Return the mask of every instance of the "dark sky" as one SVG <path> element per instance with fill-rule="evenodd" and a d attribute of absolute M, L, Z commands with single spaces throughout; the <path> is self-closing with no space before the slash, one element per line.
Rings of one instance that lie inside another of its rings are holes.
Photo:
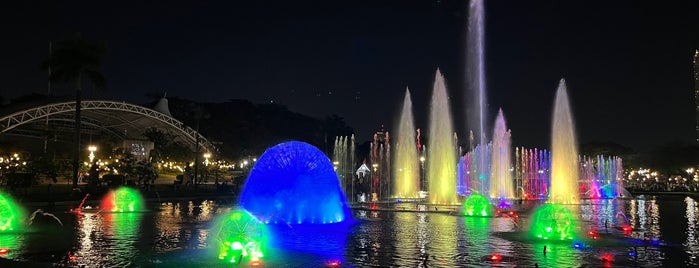
<path fill-rule="evenodd" d="M 406 87 L 412 90 L 417 125 L 426 129 L 428 102 L 435 70 L 440 67 L 447 79 L 456 129 L 461 137 L 467 137 L 466 113 L 465 60 L 467 5 L 465 1 L 434 0 L 416 1 L 273 1 L 251 0 L 247 1 L 54 1 L 24 1 L 0 8 L 0 31 L 5 35 L 0 45 L 0 95 L 7 99 L 35 92 L 46 93 L 46 74 L 37 66 L 47 54 L 49 41 L 63 38 L 79 31 L 85 39 L 104 41 L 109 49 L 102 68 L 108 80 L 108 90 L 101 92 L 87 89 L 87 96 L 145 103 L 147 93 L 162 92 L 199 101 L 218 102 L 239 98 L 259 102 L 274 102 L 288 106 L 290 110 L 317 117 L 338 114 L 365 140 L 384 122 L 391 129 Z M 489 113 L 492 118 L 499 106 L 503 108 L 516 145 L 548 147 L 552 103 L 558 79 L 564 77 L 567 81 L 580 142 L 613 141 L 642 150 L 673 141 L 692 142 L 694 135 L 694 104 L 692 70 L 693 50 L 699 47 L 699 12 L 694 1 L 556 1 L 486 0 L 486 57 Z M 57 89 L 54 94 L 72 94 L 68 89 Z"/>

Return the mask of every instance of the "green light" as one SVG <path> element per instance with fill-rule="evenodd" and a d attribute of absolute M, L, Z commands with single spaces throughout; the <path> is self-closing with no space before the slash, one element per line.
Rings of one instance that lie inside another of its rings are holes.
<path fill-rule="evenodd" d="M 489 202 L 488 199 L 481 195 L 477 194 L 471 194 L 465 201 L 463 207 L 463 211 L 464 215 L 471 216 L 478 216 L 487 217 L 492 216 L 492 207 Z"/>
<path fill-rule="evenodd" d="M 532 224 L 530 230 L 531 234 L 535 236 L 546 240 L 550 239 L 571 240 L 574 238 L 574 229 L 575 219 L 572 213 L 561 205 L 551 204 L 547 204 L 537 209 L 532 218 Z"/>
<path fill-rule="evenodd" d="M 17 230 L 20 226 L 19 221 L 24 218 L 24 211 L 7 195 L 1 192 L 0 193 L 0 232 L 11 231 Z"/>
<path fill-rule="evenodd" d="M 121 187 L 112 192 L 111 198 L 107 197 L 106 200 L 106 204 L 103 204 L 104 209 L 109 210 L 113 212 L 132 212 L 141 211 L 143 208 L 143 201 L 140 193 L 136 190 L 131 188 L 125 187 Z"/>
<path fill-rule="evenodd" d="M 262 248 L 266 244 L 266 240 L 268 232 L 266 226 L 260 222 L 245 210 L 235 209 L 229 213 L 222 215 L 212 228 L 214 244 L 218 245 L 218 259 L 230 263 L 240 263 L 246 261 L 258 261 L 264 256 Z"/>

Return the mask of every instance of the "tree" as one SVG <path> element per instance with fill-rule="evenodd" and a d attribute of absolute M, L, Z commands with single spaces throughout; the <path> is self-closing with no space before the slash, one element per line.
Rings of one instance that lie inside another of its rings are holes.
<path fill-rule="evenodd" d="M 78 171 L 80 158 L 81 103 L 82 81 L 86 79 L 90 82 L 97 88 L 104 88 L 106 81 L 104 77 L 99 70 L 102 58 L 105 52 L 104 46 L 100 43 L 92 43 L 83 39 L 77 34 L 71 38 L 55 43 L 55 49 L 47 59 L 41 64 L 44 69 L 50 69 L 51 73 L 49 79 L 53 82 L 75 83 L 76 90 L 75 101 L 75 121 L 74 126 L 75 130 L 73 160 L 73 188 L 77 187 L 78 179 Z"/>

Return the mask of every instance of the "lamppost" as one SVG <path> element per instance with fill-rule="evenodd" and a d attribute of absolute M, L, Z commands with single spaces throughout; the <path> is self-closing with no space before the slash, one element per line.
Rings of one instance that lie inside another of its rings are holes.
<path fill-rule="evenodd" d="M 207 152 L 206 154 L 205 152 L 203 156 L 205 159 L 204 163 L 206 167 L 207 166 L 209 165 L 209 159 L 211 156 L 211 154 Z"/>
<path fill-rule="evenodd" d="M 420 191 L 424 191 L 425 185 L 425 171 L 424 164 L 425 160 L 426 160 L 424 156 L 420 156 L 419 160 L 420 162 Z"/>
<path fill-rule="evenodd" d="M 95 145 L 90 145 L 89 147 L 88 145 L 89 157 L 90 162 L 91 164 L 94 160 L 95 156 L 94 152 L 98 149 L 97 148 Z"/>
<path fill-rule="evenodd" d="M 372 189 L 371 198 L 372 202 L 378 200 L 378 196 L 380 195 L 380 184 L 379 180 L 380 176 L 379 168 L 379 164 L 375 163 L 371 165 L 373 169 L 372 180 Z"/>

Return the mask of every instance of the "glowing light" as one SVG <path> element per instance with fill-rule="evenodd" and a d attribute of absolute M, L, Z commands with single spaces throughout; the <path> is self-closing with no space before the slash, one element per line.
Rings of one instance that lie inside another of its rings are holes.
<path fill-rule="evenodd" d="M 131 188 L 125 187 L 121 187 L 113 191 L 111 191 L 102 199 L 102 209 L 106 211 L 117 212 L 133 212 L 142 211 L 143 207 L 143 199 L 140 193 L 136 190 Z"/>
<path fill-rule="evenodd" d="M 498 261 L 502 260 L 502 256 L 498 254 L 494 254 L 490 256 L 489 259 L 494 262 L 498 262 Z"/>
<path fill-rule="evenodd" d="M 492 216 L 492 207 L 487 199 L 481 195 L 477 194 L 473 194 L 467 198 L 464 203 L 463 207 L 463 211 L 464 215 L 471 216 L 478 216 L 485 217 Z"/>
<path fill-rule="evenodd" d="M 574 238 L 574 224 L 575 220 L 572 213 L 560 205 L 548 204 L 537 209 L 532 218 L 532 225 L 530 229 L 532 235 L 538 238 L 549 239 L 570 240 Z"/>
<path fill-rule="evenodd" d="M 602 255 L 601 254 L 600 258 L 602 261 L 607 262 L 612 262 L 614 259 L 613 255 L 608 253 L 606 253 Z"/>
<path fill-rule="evenodd" d="M 20 226 L 19 225 L 19 220 L 24 218 L 24 211 L 7 195 L 1 192 L 0 193 L 0 232 L 17 230 Z"/>
<path fill-rule="evenodd" d="M 218 219 L 214 225 L 213 232 L 213 241 L 218 247 L 218 259 L 230 263 L 240 263 L 249 260 L 251 266 L 258 266 L 262 265 L 261 258 L 264 257 L 263 250 L 268 234 L 266 226 L 260 222 L 251 215 L 247 211 L 239 209 L 235 209 L 229 213 L 224 214 Z"/>
<path fill-rule="evenodd" d="M 341 263 L 340 261 L 334 260 L 332 261 L 330 261 L 326 263 L 327 266 L 334 267 L 338 267 Z"/>
<path fill-rule="evenodd" d="M 2 255 L 9 253 L 10 250 L 6 248 L 0 248 L 0 254 L 4 254 Z"/>
<path fill-rule="evenodd" d="M 277 145 L 265 151 L 252 169 L 245 186 L 240 196 L 240 206 L 256 216 L 260 220 L 264 222 L 298 224 L 304 223 L 317 224 L 335 223 L 345 221 L 351 214 L 332 164 L 325 154 L 312 145 L 301 142 L 285 142 Z"/>

